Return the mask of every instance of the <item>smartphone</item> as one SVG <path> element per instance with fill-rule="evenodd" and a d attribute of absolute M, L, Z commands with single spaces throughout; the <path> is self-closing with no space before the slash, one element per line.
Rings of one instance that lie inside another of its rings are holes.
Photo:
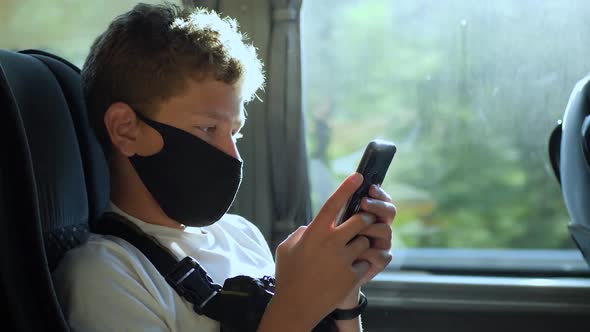
<path fill-rule="evenodd" d="M 363 197 L 368 196 L 369 189 L 372 184 L 381 185 L 391 162 L 397 150 L 396 145 L 392 142 L 378 139 L 372 141 L 367 145 L 362 158 L 358 165 L 357 172 L 363 175 L 363 183 L 349 199 L 346 205 L 341 211 L 335 221 L 335 226 L 339 225 L 360 211 L 360 204 Z"/>

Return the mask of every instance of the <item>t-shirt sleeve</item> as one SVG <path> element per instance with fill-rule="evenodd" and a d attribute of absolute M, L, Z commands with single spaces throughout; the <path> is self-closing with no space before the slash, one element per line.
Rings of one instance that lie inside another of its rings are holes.
<path fill-rule="evenodd" d="M 268 243 L 264 236 L 260 230 L 256 225 L 244 218 L 240 216 L 238 216 L 242 221 L 248 227 L 253 239 L 258 243 L 260 247 L 262 247 L 264 252 L 270 260 L 274 262 L 274 259 Z"/>
<path fill-rule="evenodd" d="M 253 230 L 257 239 L 261 245 L 262 246 L 265 248 L 265 251 L 269 258 L 273 261 L 274 261 L 273 255 L 271 251 L 268 243 L 263 235 L 257 226 L 253 225 Z"/>
<path fill-rule="evenodd" d="M 162 313 L 163 309 L 161 305 L 143 285 L 138 276 L 128 264 L 118 256 L 116 251 L 105 247 L 93 252 L 87 248 L 79 250 L 75 249 L 67 255 L 54 274 L 54 282 L 58 298 L 71 329 L 76 331 L 171 331 L 167 325 Z"/>

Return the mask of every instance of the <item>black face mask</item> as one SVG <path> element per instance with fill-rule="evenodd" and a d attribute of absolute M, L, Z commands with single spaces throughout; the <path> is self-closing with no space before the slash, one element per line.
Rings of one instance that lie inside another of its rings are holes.
<path fill-rule="evenodd" d="M 233 202 L 242 178 L 242 162 L 235 158 L 221 151 L 199 138 L 187 132 L 171 126 L 151 120 L 136 112 L 137 116 L 148 125 L 160 133 L 163 139 L 164 145 L 161 151 L 153 155 L 145 156 L 135 155 L 129 158 L 134 168 L 146 187 L 165 213 L 174 220 L 188 226 L 204 227 L 212 224 L 220 219 L 226 213 Z"/>

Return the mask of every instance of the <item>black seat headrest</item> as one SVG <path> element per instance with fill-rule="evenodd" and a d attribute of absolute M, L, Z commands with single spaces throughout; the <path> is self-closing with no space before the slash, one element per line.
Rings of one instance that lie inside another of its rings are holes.
<path fill-rule="evenodd" d="M 80 71 L 74 65 L 52 54 L 34 50 L 15 52 L 0 50 L 0 111 L 2 115 L 2 137 L 5 154 L 0 159 L 0 224 L 2 260 L 1 265 L 2 292 L 7 299 L 14 325 L 19 329 L 34 330 L 64 327 L 63 318 L 56 301 L 51 282 L 50 272 L 67 251 L 83 241 L 88 231 L 88 224 L 99 218 L 108 204 L 109 194 L 109 177 L 107 164 L 100 146 L 88 123 L 80 83 Z M 30 319 L 34 315 L 37 321 Z"/>
<path fill-rule="evenodd" d="M 102 150 L 90 128 L 88 123 L 81 91 L 79 69 L 65 60 L 45 52 L 33 50 L 28 50 L 20 53 L 0 51 L 0 63 L 14 99 L 26 133 L 35 179 L 41 224 L 49 242 L 45 246 L 54 245 L 63 246 L 66 250 L 75 244 L 75 236 L 83 235 L 85 225 L 91 220 L 98 218 L 106 206 L 109 194 L 108 171 Z M 62 254 L 52 257 L 58 250 L 52 249 L 47 252 L 50 259 L 49 265 L 53 268 Z"/>

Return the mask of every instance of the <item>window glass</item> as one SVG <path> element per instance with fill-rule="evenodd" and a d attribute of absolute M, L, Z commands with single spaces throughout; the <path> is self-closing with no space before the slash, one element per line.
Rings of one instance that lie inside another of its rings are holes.
<path fill-rule="evenodd" d="M 315 212 L 345 176 L 353 172 L 368 141 L 374 138 L 390 139 L 397 143 L 398 150 L 383 186 L 393 197 L 398 208 L 394 229 L 394 247 L 553 249 L 574 248 L 567 231 L 568 218 L 558 185 L 548 161 L 547 144 L 550 133 L 563 112 L 574 84 L 590 70 L 589 24 L 590 5 L 589 1 L 501 0 L 488 2 L 455 0 L 325 0 L 304 2 L 302 33 L 304 97 L 313 204 Z"/>
<path fill-rule="evenodd" d="M 1 0 L 0 5 L 0 48 L 18 50 L 34 48 L 45 50 L 58 55 L 81 67 L 92 43 L 97 36 L 105 30 L 114 17 L 131 9 L 139 1 L 124 0 L 78 1 L 70 0 Z M 149 1 L 141 0 L 145 3 L 162 3 L 163 1 Z M 167 1 L 173 3 L 180 3 L 180 1 Z"/>

